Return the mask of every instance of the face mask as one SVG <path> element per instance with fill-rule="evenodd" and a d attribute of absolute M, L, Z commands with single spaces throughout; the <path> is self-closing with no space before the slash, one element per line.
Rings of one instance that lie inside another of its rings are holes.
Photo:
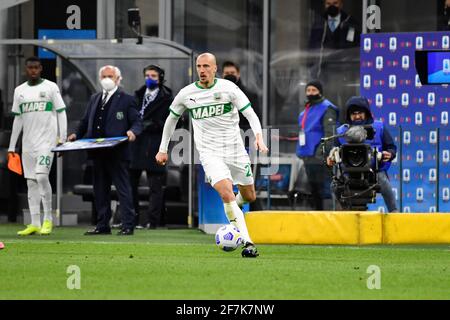
<path fill-rule="evenodd" d="M 227 75 L 223 78 L 230 81 L 236 84 L 237 82 L 237 77 L 231 74 Z"/>
<path fill-rule="evenodd" d="M 331 6 L 326 9 L 326 14 L 332 17 L 336 17 L 339 13 L 339 11 L 340 11 L 338 7 L 334 6 Z"/>
<path fill-rule="evenodd" d="M 105 78 L 100 81 L 100 82 L 103 89 L 108 92 L 114 89 L 116 86 L 115 82 L 111 79 L 109 78 Z"/>
<path fill-rule="evenodd" d="M 158 82 L 155 80 L 151 78 L 146 78 L 146 79 L 145 83 L 147 88 L 151 90 L 156 89 L 154 88 L 158 87 Z"/>
<path fill-rule="evenodd" d="M 321 99 L 323 97 L 319 94 L 315 95 L 307 95 L 307 98 L 308 102 L 314 102 Z"/>

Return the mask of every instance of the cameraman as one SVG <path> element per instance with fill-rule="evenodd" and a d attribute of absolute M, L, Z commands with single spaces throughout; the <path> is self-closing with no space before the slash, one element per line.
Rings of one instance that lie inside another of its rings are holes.
<path fill-rule="evenodd" d="M 364 97 L 360 96 L 354 96 L 349 99 L 346 104 L 346 121 L 347 125 L 343 125 L 337 129 L 337 134 L 343 134 L 348 130 L 349 126 L 364 125 L 371 125 L 375 131 L 375 135 L 373 140 L 366 140 L 365 143 L 369 144 L 380 152 L 382 152 L 382 162 L 378 170 L 377 176 L 381 193 L 387 206 L 389 212 L 398 212 L 396 204 L 395 196 L 392 189 L 387 172 L 391 164 L 391 162 L 396 156 L 397 149 L 391 136 L 384 126 L 383 122 L 374 120 L 370 108 L 368 100 Z M 332 166 L 336 163 L 331 157 L 327 157 L 327 166 Z M 339 138 L 339 144 L 342 144 L 346 143 L 345 138 Z"/>

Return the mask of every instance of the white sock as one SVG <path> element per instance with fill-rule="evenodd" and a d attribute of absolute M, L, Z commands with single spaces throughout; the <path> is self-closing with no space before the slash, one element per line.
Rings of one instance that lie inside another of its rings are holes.
<path fill-rule="evenodd" d="M 36 227 L 41 228 L 40 213 L 36 214 L 31 214 L 31 224 Z"/>
<path fill-rule="evenodd" d="M 49 177 L 48 174 L 37 174 L 37 181 L 39 189 L 40 197 L 42 201 L 44 213 L 44 220 L 48 220 L 52 223 L 52 192 L 51 185 L 49 181 Z"/>
<path fill-rule="evenodd" d="M 31 224 L 39 228 L 41 227 L 40 214 L 40 197 L 38 185 L 36 180 L 28 179 L 27 178 L 28 196 L 28 201 L 31 219 Z"/>
<path fill-rule="evenodd" d="M 237 205 L 241 208 L 246 204 L 248 203 L 242 196 L 240 192 L 236 195 L 236 201 Z"/>
<path fill-rule="evenodd" d="M 253 243 L 249 235 L 245 220 L 244 215 L 242 211 L 239 207 L 236 201 L 233 201 L 229 203 L 224 203 L 225 212 L 230 223 L 239 229 L 240 232 L 244 240 L 244 243 L 250 242 Z"/>

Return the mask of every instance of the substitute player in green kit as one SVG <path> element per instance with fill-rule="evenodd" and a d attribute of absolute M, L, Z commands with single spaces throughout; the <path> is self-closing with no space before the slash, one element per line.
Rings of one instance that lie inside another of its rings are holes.
<path fill-rule="evenodd" d="M 191 115 L 194 132 L 194 139 L 206 177 L 210 183 L 222 198 L 228 221 L 239 229 L 244 240 L 243 257 L 258 257 L 258 252 L 249 235 L 241 207 L 246 203 L 255 201 L 256 195 L 253 176 L 251 169 L 250 159 L 245 149 L 238 124 L 240 111 L 247 119 L 255 135 L 255 149 L 265 153 L 269 151 L 263 140 L 261 124 L 246 95 L 231 81 L 214 78 L 217 71 L 216 57 L 210 53 L 203 53 L 197 57 L 196 66 L 199 80 L 183 88 L 175 98 L 170 108 L 170 113 L 165 123 L 161 144 L 156 159 L 158 164 L 165 165 L 168 160 L 168 146 L 178 120 L 182 113 L 187 109 Z M 236 196 L 233 191 L 233 184 L 238 185 L 239 192 Z"/>
<path fill-rule="evenodd" d="M 18 232 L 18 235 L 25 236 L 33 234 L 49 235 L 52 231 L 52 191 L 49 179 L 49 175 L 53 160 L 54 153 L 50 150 L 58 144 L 65 142 L 67 135 L 67 119 L 64 102 L 57 86 L 54 82 L 41 78 L 42 66 L 38 57 L 29 57 L 25 62 L 28 81 L 15 88 L 12 112 L 15 116 L 8 152 L 14 153 L 19 135 L 23 129 L 22 146 L 22 160 L 25 177 L 27 181 L 29 210 L 31 215 L 31 223 L 23 230 Z M 41 226 L 40 213 L 40 205 L 42 201 L 44 212 L 44 219 Z"/>

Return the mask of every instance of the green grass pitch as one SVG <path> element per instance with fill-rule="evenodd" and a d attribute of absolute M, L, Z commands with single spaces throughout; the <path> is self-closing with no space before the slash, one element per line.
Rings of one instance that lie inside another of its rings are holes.
<path fill-rule="evenodd" d="M 0 241 L 4 242 L 6 248 L 0 251 L 0 299 L 270 299 L 450 299 L 450 246 L 320 246 L 288 245 L 259 245 L 260 258 L 246 260 L 240 256 L 240 249 L 230 253 L 220 251 L 215 245 L 214 237 L 197 230 L 137 230 L 134 236 L 127 237 L 111 236 L 84 236 L 85 227 L 57 227 L 51 236 L 18 237 L 14 234 L 23 227 L 9 224 L 0 226 Z M 67 289 L 67 281 L 71 274 L 66 271 L 70 265 L 79 266 L 81 289 Z M 373 264 L 380 268 L 380 289 L 367 289 L 368 278 L 372 276 L 367 270 Z"/>

